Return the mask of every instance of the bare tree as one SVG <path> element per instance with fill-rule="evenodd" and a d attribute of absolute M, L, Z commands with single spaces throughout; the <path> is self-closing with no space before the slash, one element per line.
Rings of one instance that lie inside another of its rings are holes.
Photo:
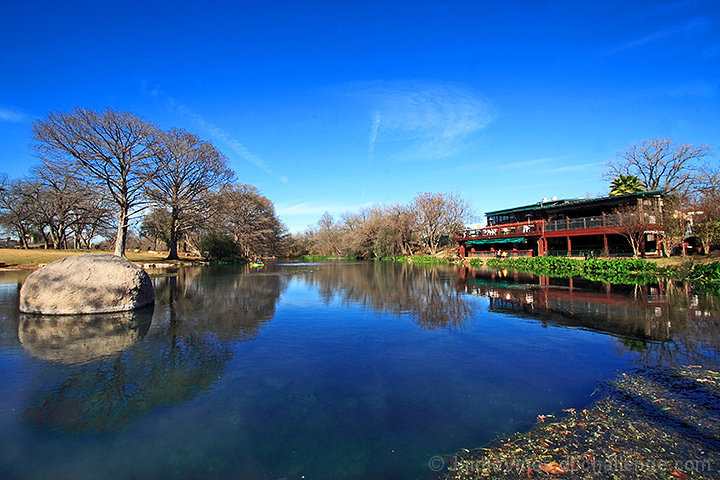
<path fill-rule="evenodd" d="M 617 159 L 608 163 L 605 178 L 609 180 L 627 176 L 636 176 L 649 191 L 663 190 L 668 194 L 676 193 L 682 196 L 693 195 L 701 186 L 702 176 L 701 172 L 702 166 L 701 161 L 712 153 L 709 145 L 677 144 L 669 139 L 650 139 L 627 147 L 624 151 L 617 154 Z"/>
<path fill-rule="evenodd" d="M 227 166 L 227 158 L 210 143 L 202 141 L 196 136 L 180 129 L 171 129 L 170 131 L 161 133 L 155 146 L 155 154 L 162 165 L 161 170 L 148 182 L 148 193 L 153 202 L 169 211 L 170 217 L 168 247 L 169 251 L 168 259 L 178 259 L 177 245 L 179 236 L 192 228 L 208 203 L 208 193 L 231 181 L 235 174 Z"/>
<path fill-rule="evenodd" d="M 215 198 L 218 203 L 216 210 L 220 219 L 216 228 L 220 233 L 229 232 L 233 235 L 233 240 L 239 247 L 243 256 L 249 258 L 256 256 L 272 256 L 276 255 L 283 236 L 287 233 L 285 228 L 276 216 L 274 206 L 270 200 L 260 194 L 257 188 L 249 185 L 235 184 L 225 184 Z"/>
<path fill-rule="evenodd" d="M 700 198 L 699 203 L 696 208 L 697 214 L 693 216 L 693 222 L 692 231 L 698 238 L 702 244 L 704 253 L 708 254 L 712 246 L 720 241 L 720 192 L 716 191 L 706 191 Z"/>
<path fill-rule="evenodd" d="M 157 129 L 132 113 L 109 110 L 100 113 L 76 107 L 72 113 L 52 112 L 43 120 L 35 121 L 32 127 L 37 150 L 48 165 L 58 168 L 64 168 L 68 171 L 92 180 L 109 192 L 117 207 L 117 231 L 115 245 L 115 255 L 124 256 L 129 220 L 135 208 L 142 205 L 145 185 L 157 172 L 160 167 L 154 156 L 154 148 Z"/>
<path fill-rule="evenodd" d="M 663 218 L 662 222 L 664 227 L 663 248 L 665 256 L 669 256 L 676 247 L 682 244 L 686 236 L 687 214 L 683 211 L 682 204 L 682 199 L 676 194 L 672 194 L 664 197 L 663 202 Z M 685 256 L 685 249 L 680 248 L 681 255 Z"/>
<path fill-rule="evenodd" d="M 659 212 L 649 208 L 645 208 L 640 204 L 629 204 L 617 208 L 612 212 L 616 215 L 617 221 L 617 225 L 620 232 L 628 241 L 633 251 L 633 257 L 638 258 L 641 253 L 641 248 L 643 237 L 647 231 L 652 229 L 654 225 L 657 225 Z"/>
<path fill-rule="evenodd" d="M 325 212 L 318 221 L 317 227 L 312 233 L 313 239 L 312 243 L 313 249 L 313 253 L 317 253 L 321 255 L 329 255 L 336 256 L 342 254 L 342 242 L 340 237 L 342 230 L 340 225 L 336 224 L 333 217 L 329 212 Z"/>
<path fill-rule="evenodd" d="M 33 194 L 32 189 L 33 185 L 29 181 L 20 179 L 14 180 L 7 180 L 4 176 L 2 188 L 0 191 L 0 225 L 5 228 L 13 231 L 17 234 L 19 242 L 24 248 L 28 248 L 28 237 L 32 229 L 36 217 L 37 201 Z"/>
<path fill-rule="evenodd" d="M 409 207 L 417 219 L 417 227 L 428 248 L 430 254 L 433 255 L 437 253 L 443 239 L 451 237 L 455 232 L 463 229 L 465 223 L 471 219 L 474 215 L 469 202 L 456 193 L 421 193 L 416 196 Z"/>

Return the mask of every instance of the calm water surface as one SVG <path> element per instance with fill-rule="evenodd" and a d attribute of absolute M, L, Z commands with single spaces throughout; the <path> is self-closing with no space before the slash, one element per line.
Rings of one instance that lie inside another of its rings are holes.
<path fill-rule="evenodd" d="M 431 457 L 481 445 L 499 435 L 530 427 L 538 414 L 583 407 L 594 400 L 593 391 L 619 371 L 660 363 L 717 366 L 720 355 L 720 299 L 695 293 L 681 285 L 615 286 L 454 267 L 433 268 L 381 263 L 277 264 L 264 269 L 193 267 L 154 276 L 157 300 L 154 309 L 100 317 L 39 317 L 17 313 L 20 277 L 6 274 L 0 284 L 0 479 L 148 478 L 349 479 L 426 479 L 436 475 L 427 465 Z"/>

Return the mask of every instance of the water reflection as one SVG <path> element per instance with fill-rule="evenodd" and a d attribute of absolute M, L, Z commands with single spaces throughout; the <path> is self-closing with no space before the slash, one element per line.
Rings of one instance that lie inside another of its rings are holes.
<path fill-rule="evenodd" d="M 166 276 L 153 278 L 153 282 L 159 311 L 154 320 L 163 323 L 172 337 L 182 337 L 212 334 L 222 341 L 249 339 L 256 333 L 262 325 L 273 317 L 278 298 L 287 285 L 287 279 L 278 275 L 247 275 L 242 267 L 235 268 L 211 267 L 185 267 Z"/>
<path fill-rule="evenodd" d="M 460 327 L 473 316 L 476 306 L 467 302 L 455 287 L 455 271 L 445 266 L 414 266 L 410 264 L 396 264 L 384 262 L 359 263 L 350 267 L 345 264 L 334 265 L 330 264 L 318 269 L 301 273 L 305 282 L 318 288 L 320 295 L 326 303 L 338 295 L 343 301 L 357 303 L 377 311 L 383 311 L 395 314 L 408 314 L 421 328 L 430 329 L 453 327 Z"/>
<path fill-rule="evenodd" d="M 526 273 L 462 267 L 460 273 L 457 288 L 466 293 L 488 297 L 490 311 L 540 320 L 545 324 L 567 327 L 576 327 L 620 336 L 626 349 L 643 353 L 641 360 L 649 364 L 665 363 L 675 365 L 694 363 L 715 364 L 720 353 L 720 297 L 695 293 L 686 283 L 663 280 L 647 285 L 614 285 L 580 279 L 541 277 Z"/>
<path fill-rule="evenodd" d="M 40 345 L 82 335 L 51 339 L 53 327 L 41 335 L 17 315 L 17 286 L 0 289 L 0 442 L 0 475 L 4 478 L 48 478 L 60 472 L 69 478 L 424 478 L 432 475 L 427 462 L 432 455 L 486 442 L 497 436 L 530 427 L 538 414 L 586 406 L 598 385 L 639 360 L 664 362 L 718 354 L 718 298 L 698 295 L 679 284 L 622 287 L 445 266 L 427 267 L 378 262 L 345 264 L 266 265 L 266 269 L 191 267 L 155 276 L 156 303 L 149 329 L 125 347 L 81 361 L 63 361 L 31 352 L 30 332 Z"/>
<path fill-rule="evenodd" d="M 250 339 L 262 324 L 273 316 L 275 305 L 284 284 L 279 277 L 252 278 L 239 276 L 232 272 L 198 268 L 185 268 L 170 276 L 154 279 L 157 303 L 152 324 L 140 321 L 141 313 L 134 313 L 133 318 L 84 318 L 80 319 L 20 318 L 19 337 L 25 349 L 38 358 L 69 363 L 80 363 L 70 374 L 54 381 L 39 381 L 41 388 L 30 395 L 23 412 L 23 418 L 39 429 L 67 433 L 119 431 L 132 419 L 161 405 L 169 406 L 185 401 L 204 391 L 222 376 L 226 363 L 233 356 L 230 341 Z M 145 335 L 144 339 L 133 348 L 126 350 L 130 343 L 137 341 Z M 235 277 L 230 281 L 223 277 L 227 274 Z M 56 376 L 58 372 L 48 372 L 48 376 Z"/>
<path fill-rule="evenodd" d="M 153 307 L 128 312 L 88 315 L 65 315 L 61 316 L 45 315 L 21 314 L 19 320 L 18 337 L 24 349 L 31 355 L 40 359 L 70 364 L 77 363 L 84 363 L 121 352 L 137 342 L 148 332 L 151 323 Z"/>

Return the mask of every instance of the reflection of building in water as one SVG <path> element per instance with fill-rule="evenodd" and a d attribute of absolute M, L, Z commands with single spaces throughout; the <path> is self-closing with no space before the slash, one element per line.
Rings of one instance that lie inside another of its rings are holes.
<path fill-rule="evenodd" d="M 642 340 L 669 341 L 697 326 L 698 313 L 706 320 L 710 320 L 709 328 L 718 321 L 718 305 L 703 305 L 714 300 L 701 300 L 686 286 L 679 286 L 671 282 L 662 282 L 652 285 L 613 285 L 579 279 L 539 277 L 524 273 L 463 268 L 457 288 L 489 298 L 491 311 L 533 318 L 556 325 L 578 327 Z"/>
<path fill-rule="evenodd" d="M 133 311 L 104 314 L 82 315 L 64 315 L 60 316 L 48 315 L 21 314 L 18 327 L 18 337 L 24 349 L 31 355 L 37 358 L 63 363 L 83 363 L 103 357 L 119 353 L 140 340 L 147 332 L 151 324 L 153 309 L 151 307 Z"/>

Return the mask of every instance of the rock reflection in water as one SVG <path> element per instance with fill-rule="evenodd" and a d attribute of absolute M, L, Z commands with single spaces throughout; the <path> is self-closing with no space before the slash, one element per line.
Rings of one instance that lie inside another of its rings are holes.
<path fill-rule="evenodd" d="M 40 359 L 69 364 L 84 363 L 121 352 L 137 342 L 148 332 L 152 319 L 153 308 L 152 307 L 128 312 L 122 312 L 107 314 L 79 315 L 48 315 L 20 314 L 18 329 L 18 337 L 24 349 L 31 355 Z"/>
<path fill-rule="evenodd" d="M 89 432 L 104 432 L 121 430 L 132 419 L 148 413 L 157 406 L 169 406 L 184 402 L 207 390 L 220 378 L 233 353 L 232 342 L 252 338 L 262 324 L 273 316 L 275 305 L 284 284 L 278 277 L 250 278 L 227 272 L 237 277 L 235 285 L 230 285 L 221 270 L 188 268 L 180 270 L 175 276 L 154 278 L 157 302 L 151 328 L 143 340 L 119 355 L 108 355 L 96 361 L 78 364 L 70 374 L 32 394 L 23 411 L 23 419 L 41 430 L 73 434 Z M 34 326 L 23 323 L 22 336 L 33 339 L 32 345 L 51 344 L 53 348 L 35 348 L 47 357 L 63 357 L 56 351 L 51 329 L 59 329 L 54 323 L 47 323 L 45 335 L 36 334 Z M 97 326 L 99 337 L 104 331 L 111 335 L 105 342 L 113 343 L 113 327 Z M 82 335 L 69 328 L 70 336 L 82 339 Z M 95 350 L 100 350 L 102 343 L 99 339 Z M 65 353 L 77 359 L 79 353 Z"/>

